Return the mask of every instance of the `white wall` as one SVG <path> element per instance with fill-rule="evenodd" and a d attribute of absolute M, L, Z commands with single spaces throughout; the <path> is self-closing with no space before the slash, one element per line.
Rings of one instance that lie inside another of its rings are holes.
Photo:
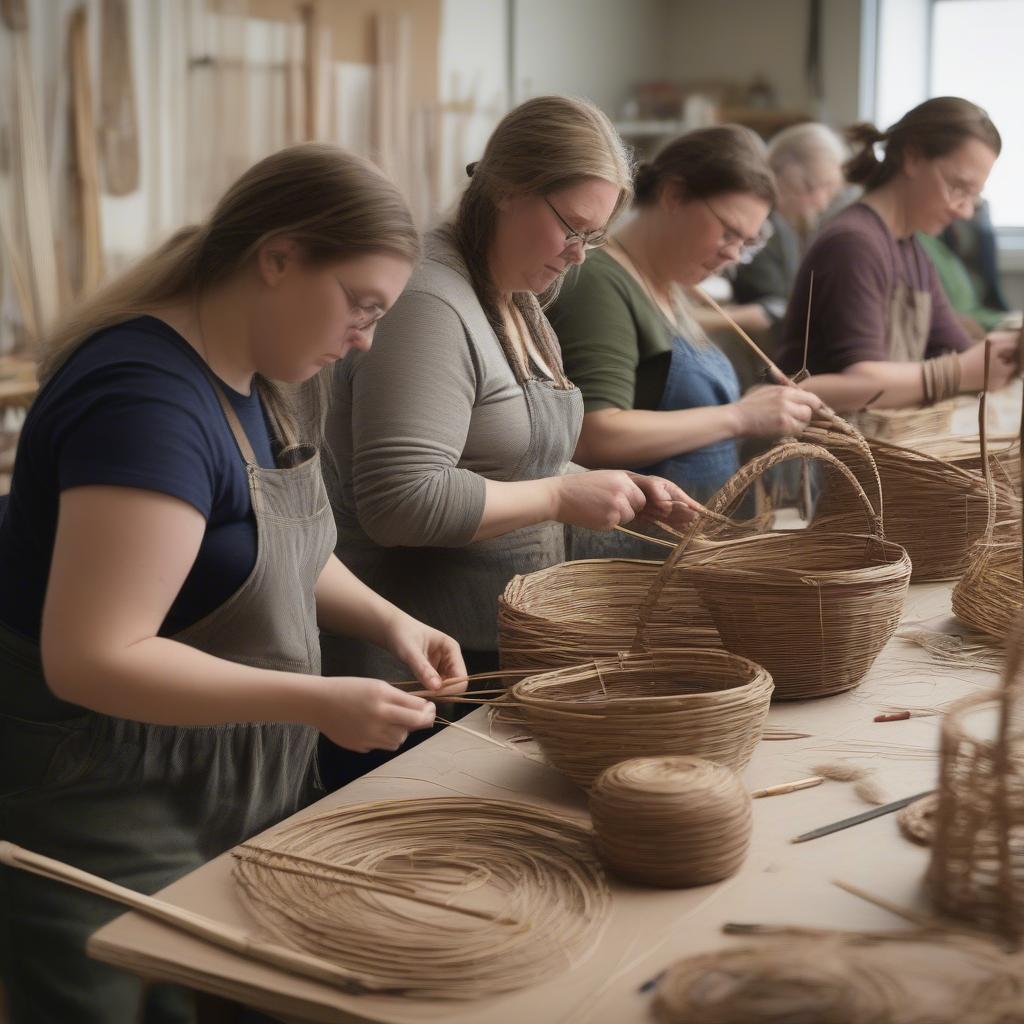
<path fill-rule="evenodd" d="M 516 101 L 551 93 L 568 93 L 592 100 L 615 120 L 634 83 L 661 76 L 667 58 L 664 0 L 514 0 L 515 20 Z"/>

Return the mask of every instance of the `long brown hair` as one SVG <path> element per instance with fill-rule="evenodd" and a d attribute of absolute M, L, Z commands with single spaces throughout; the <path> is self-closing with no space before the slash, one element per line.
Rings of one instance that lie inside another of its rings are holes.
<path fill-rule="evenodd" d="M 490 276 L 489 255 L 497 223 L 498 201 L 510 195 L 545 195 L 596 177 L 618 186 L 619 194 L 611 219 L 628 203 L 632 195 L 632 167 L 628 152 L 606 115 L 586 100 L 561 96 L 546 96 L 527 100 L 505 115 L 490 136 L 481 159 L 466 170 L 472 175 L 459 203 L 452 227 L 454 242 L 466 264 L 475 291 L 512 367 L 520 368 L 521 356 L 506 335 L 496 287 Z M 561 284 L 561 277 L 539 298 L 542 308 L 554 300 Z"/>
<path fill-rule="evenodd" d="M 847 139 L 859 150 L 844 166 L 845 177 L 852 183 L 862 185 L 866 191 L 874 190 L 894 178 L 902 169 L 904 156 L 911 148 L 928 160 L 946 156 L 971 138 L 981 141 L 997 155 L 1001 152 L 1001 136 L 985 111 L 974 103 L 958 97 L 936 97 L 919 104 L 884 132 L 867 122 L 856 123 L 847 130 Z M 880 157 L 878 149 L 885 149 Z"/>
<path fill-rule="evenodd" d="M 677 138 L 661 149 L 652 161 L 638 165 L 634 180 L 634 205 L 641 207 L 653 205 L 660 197 L 664 188 L 674 184 L 680 189 L 683 198 L 705 199 L 731 192 L 751 193 L 774 207 L 777 197 L 774 177 L 768 163 L 765 144 L 752 130 L 736 124 L 725 124 L 691 131 Z"/>
<path fill-rule="evenodd" d="M 204 224 L 183 228 L 158 248 L 70 311 L 48 336 L 41 361 L 41 380 L 48 380 L 83 342 L 102 330 L 144 314 L 161 305 L 191 297 L 230 278 L 241 269 L 270 237 L 285 236 L 297 242 L 306 260 L 319 265 L 361 255 L 385 252 L 416 261 L 421 245 L 409 209 L 396 187 L 375 166 L 333 146 L 310 143 L 286 148 L 256 163 L 229 188 Z M 318 433 L 326 391 L 326 374 L 318 374 L 307 388 L 283 388 L 257 374 L 255 384 L 270 413 L 288 429 L 296 430 L 296 402 L 302 402 L 301 423 Z"/>

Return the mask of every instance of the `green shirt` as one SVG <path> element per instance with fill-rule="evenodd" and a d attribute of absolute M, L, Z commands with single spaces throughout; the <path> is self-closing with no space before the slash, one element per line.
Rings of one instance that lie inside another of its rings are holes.
<path fill-rule="evenodd" d="M 662 314 L 631 274 L 604 250 L 597 250 L 588 254 L 585 263 L 567 276 L 559 296 L 547 314 L 560 343 L 566 375 L 581 390 L 586 413 L 605 408 L 654 410 L 660 405 L 672 352 L 672 334 Z"/>
<path fill-rule="evenodd" d="M 994 329 L 1006 316 L 1005 311 L 988 308 L 981 303 L 978 292 L 966 266 L 941 238 L 919 232 L 916 237 L 935 266 L 942 286 L 954 310 L 974 320 L 986 331 Z"/>

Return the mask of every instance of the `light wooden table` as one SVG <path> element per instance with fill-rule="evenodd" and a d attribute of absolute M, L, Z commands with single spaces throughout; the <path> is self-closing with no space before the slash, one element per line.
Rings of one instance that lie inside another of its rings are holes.
<path fill-rule="evenodd" d="M 181 981 L 297 1021 L 448 1022 L 452 1024 L 516 1024 L 540 1022 L 629 1024 L 648 1020 L 650 996 L 637 990 L 677 958 L 734 943 L 720 932 L 724 922 L 739 921 L 859 929 L 902 928 L 903 920 L 836 888 L 831 881 L 839 878 L 909 908 L 929 910 L 921 884 L 929 853 L 901 837 L 893 814 L 800 846 L 789 843 L 795 835 L 866 809 L 847 784 L 827 783 L 811 790 L 755 801 L 753 844 L 745 865 L 735 877 L 717 885 L 682 891 L 647 890 L 612 880 L 613 914 L 598 949 L 586 962 L 535 988 L 471 1005 L 346 996 L 325 985 L 292 977 L 223 952 L 130 912 L 103 928 L 89 942 L 92 956 L 154 978 Z M 929 789 L 935 782 L 939 715 L 883 724 L 871 720 L 886 705 L 932 707 L 997 683 L 995 673 L 936 665 L 915 644 L 896 638 L 884 650 L 864 683 L 857 690 L 831 698 L 773 706 L 768 725 L 810 734 L 805 740 L 761 742 L 744 779 L 752 789 L 808 776 L 817 762 L 848 757 L 874 769 L 890 800 Z M 302 813 L 309 814 L 346 802 L 453 793 L 532 802 L 585 818 L 584 795 L 555 771 L 450 728 Z M 225 854 L 164 890 L 161 896 L 174 903 L 238 926 L 248 923 L 230 879 L 231 857 Z M 903 619 L 949 629 L 951 584 L 911 586 Z M 996 418 L 995 429 L 1012 429 L 1020 390 L 1004 397 L 1005 423 Z M 486 712 L 481 709 L 463 721 L 470 728 L 487 730 Z M 972 410 L 965 409 L 958 425 L 961 432 L 972 431 Z M 892 746 L 865 754 L 863 744 Z"/>

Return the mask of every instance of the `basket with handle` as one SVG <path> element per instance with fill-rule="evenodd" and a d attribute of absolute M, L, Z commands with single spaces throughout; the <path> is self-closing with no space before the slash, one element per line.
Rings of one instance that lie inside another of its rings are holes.
<path fill-rule="evenodd" d="M 776 699 L 791 699 L 826 696 L 858 686 L 898 626 L 911 574 L 911 562 L 904 548 L 883 538 L 881 519 L 850 468 L 819 446 L 788 440 L 744 466 L 712 500 L 711 509 L 733 502 L 752 482 L 773 467 L 790 459 L 810 459 L 824 463 L 848 488 L 868 531 L 858 534 L 803 530 L 736 542 L 700 552 L 687 563 L 686 576 L 710 614 L 725 649 L 763 665 L 774 679 Z M 686 538 L 667 560 L 642 605 L 634 649 L 647 648 L 649 617 L 677 561 L 687 556 Z"/>

